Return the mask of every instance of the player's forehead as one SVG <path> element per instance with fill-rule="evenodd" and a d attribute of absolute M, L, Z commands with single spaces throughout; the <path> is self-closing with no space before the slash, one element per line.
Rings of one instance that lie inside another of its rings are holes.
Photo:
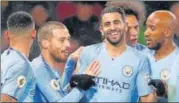
<path fill-rule="evenodd" d="M 120 13 L 116 12 L 110 12 L 112 13 L 107 13 L 103 14 L 102 19 L 102 20 L 103 23 L 107 22 L 111 22 L 115 20 L 119 20 L 122 21 L 122 15 Z"/>
<path fill-rule="evenodd" d="M 70 36 L 69 32 L 68 32 L 67 28 L 56 28 L 52 30 L 52 34 L 54 38 L 69 38 Z"/>
<path fill-rule="evenodd" d="M 160 18 L 155 16 L 156 15 L 150 15 L 147 20 L 146 25 L 158 25 L 156 24 L 160 23 Z"/>
<path fill-rule="evenodd" d="M 128 25 L 129 26 L 138 26 L 139 24 L 138 20 L 137 20 L 136 16 L 132 15 L 126 15 L 126 22 Z"/>

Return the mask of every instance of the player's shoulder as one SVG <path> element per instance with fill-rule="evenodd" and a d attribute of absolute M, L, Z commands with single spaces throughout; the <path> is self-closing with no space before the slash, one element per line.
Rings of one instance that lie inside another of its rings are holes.
<path fill-rule="evenodd" d="M 81 63 L 81 67 L 83 63 L 83 65 L 88 65 L 91 61 L 95 59 L 98 54 L 100 53 L 103 43 L 97 43 L 99 44 L 95 44 L 84 47 L 84 48 L 81 53 L 80 55 L 79 62 L 84 62 L 82 63 Z"/>
<path fill-rule="evenodd" d="M 143 60 L 148 59 L 147 54 L 146 56 L 143 52 L 129 46 L 127 46 L 130 53 L 132 54 L 133 58 L 135 58 L 139 60 Z"/>
<path fill-rule="evenodd" d="M 95 44 L 84 47 L 83 51 L 90 52 L 100 51 L 102 47 L 102 45 L 105 43 L 98 43 L 96 44 Z"/>
<path fill-rule="evenodd" d="M 10 51 L 6 50 L 1 56 L 1 63 L 2 69 L 7 68 L 9 68 L 15 66 L 21 67 L 25 66 L 27 62 L 24 58 L 14 51 L 12 50 Z"/>
<path fill-rule="evenodd" d="M 178 68 L 179 64 L 179 54 L 176 55 L 176 60 L 174 62 L 175 67 L 177 65 Z"/>
<path fill-rule="evenodd" d="M 42 54 L 41 56 L 40 54 L 37 58 L 33 59 L 33 61 L 31 63 L 33 70 L 32 68 L 35 78 L 36 76 L 37 81 L 39 82 L 43 82 L 48 80 L 51 76 L 52 75 L 54 74 L 51 72 L 49 71 L 51 71 L 51 67 L 47 64 L 43 58 Z M 44 79 L 44 73 L 46 75 L 46 79 Z"/>
<path fill-rule="evenodd" d="M 33 61 L 31 63 L 33 70 L 34 75 L 36 79 L 37 84 L 40 83 L 42 83 L 49 82 L 52 78 L 54 76 L 52 71 L 50 67 L 50 65 L 49 67 L 43 59 L 42 55 L 39 55 L 37 58 L 33 59 Z M 44 77 L 44 73 L 45 75 L 45 80 Z"/>
<path fill-rule="evenodd" d="M 41 64 L 42 66 L 43 61 L 42 63 L 42 59 L 41 55 L 35 58 L 31 61 L 31 65 L 35 66 L 36 67 L 40 66 Z"/>
<path fill-rule="evenodd" d="M 39 71 L 44 71 L 40 69 L 46 68 L 45 67 L 45 64 L 44 63 L 41 55 L 39 55 L 39 56 L 32 60 L 31 64 L 35 75 L 35 73 L 42 73 Z"/>
<path fill-rule="evenodd" d="M 5 50 L 1 56 L 1 61 L 5 63 L 12 64 L 26 63 L 25 62 L 25 60 L 21 57 L 23 56 L 21 56 L 13 50 L 6 50 L 6 52 Z"/>
<path fill-rule="evenodd" d="M 179 56 L 179 47 L 177 46 L 176 45 L 175 54 L 178 58 Z"/>
<path fill-rule="evenodd" d="M 2 74 L 4 77 L 8 77 L 14 75 L 24 75 L 28 72 L 30 72 L 26 69 L 29 67 L 26 67 L 28 62 L 25 60 L 15 52 L 14 51 L 8 52 L 10 51 L 6 51 L 2 54 L 1 61 L 2 59 L 1 64 Z"/>

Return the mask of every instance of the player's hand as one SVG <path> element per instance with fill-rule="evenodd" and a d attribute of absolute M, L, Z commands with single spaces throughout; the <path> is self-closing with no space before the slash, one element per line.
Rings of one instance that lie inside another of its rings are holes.
<path fill-rule="evenodd" d="M 87 90 L 91 87 L 94 86 L 95 86 L 95 81 L 93 79 L 96 77 L 85 74 L 76 74 L 74 75 L 73 75 L 70 81 L 70 87 L 72 88 L 77 87 L 78 89 Z"/>
<path fill-rule="evenodd" d="M 148 84 L 148 85 L 152 85 L 156 90 L 157 97 L 158 96 L 165 96 L 166 92 L 164 82 L 163 84 L 162 80 L 158 79 L 151 79 Z"/>
<path fill-rule="evenodd" d="M 95 76 L 99 75 L 100 71 L 100 65 L 99 61 L 96 60 L 92 62 L 87 68 L 84 72 L 84 74 L 91 75 L 91 76 Z"/>
<path fill-rule="evenodd" d="M 77 62 L 80 55 L 84 47 L 82 45 L 81 47 L 71 54 L 72 59 L 76 62 Z"/>

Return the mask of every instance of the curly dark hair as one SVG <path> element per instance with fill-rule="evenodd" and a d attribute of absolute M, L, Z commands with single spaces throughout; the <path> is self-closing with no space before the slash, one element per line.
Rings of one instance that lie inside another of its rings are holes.
<path fill-rule="evenodd" d="M 104 8 L 100 16 L 99 21 L 99 25 L 101 25 L 102 16 L 107 13 L 118 12 L 120 14 L 121 14 L 122 19 L 125 23 L 125 13 L 123 9 L 119 7 L 113 6 L 108 6 Z"/>
<path fill-rule="evenodd" d="M 121 0 L 119 1 L 108 1 L 106 4 L 107 8 L 108 7 L 112 6 L 119 7 L 123 8 L 126 15 L 131 15 L 131 14 L 136 16 L 136 17 L 141 25 L 142 23 L 143 25 L 144 20 L 145 22 L 146 16 L 146 12 L 144 3 L 140 1 L 134 0 Z"/>

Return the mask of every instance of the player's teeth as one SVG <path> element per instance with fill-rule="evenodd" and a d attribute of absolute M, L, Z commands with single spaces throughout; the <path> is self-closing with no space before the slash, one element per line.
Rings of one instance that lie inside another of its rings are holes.
<path fill-rule="evenodd" d="M 118 34 L 116 32 L 114 33 L 110 33 L 113 35 Z"/>

